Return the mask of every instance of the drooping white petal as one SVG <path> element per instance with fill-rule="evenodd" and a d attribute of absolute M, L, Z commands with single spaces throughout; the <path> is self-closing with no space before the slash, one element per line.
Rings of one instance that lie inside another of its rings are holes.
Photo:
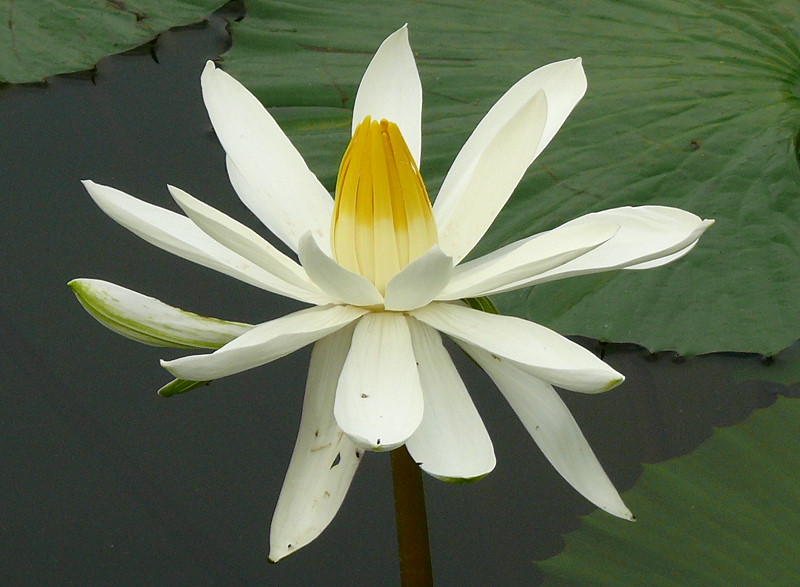
<path fill-rule="evenodd" d="M 571 59 L 546 65 L 525 76 L 507 91 L 490 110 L 467 141 L 451 167 L 434 204 L 434 212 L 440 231 L 440 244 L 445 252 L 459 260 L 465 256 L 481 238 L 507 200 L 530 164 L 549 143 L 585 92 L 587 85 L 580 59 Z"/>
<path fill-rule="evenodd" d="M 585 215 L 569 222 L 562 226 L 579 226 L 601 219 L 618 224 L 620 229 L 615 236 L 593 250 L 567 263 L 538 275 L 486 293 L 492 294 L 574 276 L 624 268 L 646 268 L 655 267 L 678 258 L 688 252 L 707 228 L 713 224 L 713 220 L 704 220 L 689 212 L 675 208 L 659 206 L 643 206 L 615 208 Z"/>
<path fill-rule="evenodd" d="M 357 322 L 349 352 L 339 382 L 334 409 L 334 415 L 339 426 L 359 445 L 375 450 L 390 450 L 403 444 L 419 426 L 423 415 L 423 397 L 406 317 L 401 314 L 388 312 L 368 313 Z"/>
<path fill-rule="evenodd" d="M 352 131 L 368 116 L 377 121 L 384 119 L 397 124 L 417 165 L 420 165 L 421 145 L 421 128 L 422 88 L 414 57 L 409 44 L 407 26 L 405 25 L 385 39 L 373 57 L 360 83 L 355 100 Z"/>
<path fill-rule="evenodd" d="M 384 306 L 387 310 L 404 311 L 421 307 L 436 298 L 449 281 L 453 272 L 453 260 L 442 252 L 436 244 L 427 252 L 413 261 L 391 279 L 387 285 Z"/>
<path fill-rule="evenodd" d="M 451 300 L 484 295 L 488 291 L 504 291 L 503 287 L 559 266 L 588 252 L 612 238 L 619 229 L 618 225 L 601 220 L 595 222 L 572 226 L 567 225 L 513 243 L 484 256 L 456 267 L 450 281 L 436 299 Z"/>
<path fill-rule="evenodd" d="M 201 316 L 166 304 L 156 299 L 112 283 L 94 279 L 75 279 L 68 283 L 84 308 L 104 326 L 126 337 L 148 345 L 183 348 L 200 348 L 217 349 L 252 329 L 252 325 Z"/>
<path fill-rule="evenodd" d="M 567 407 L 552 387 L 534 376 L 521 370 L 509 362 L 475 346 L 458 342 L 491 377 L 544 454 L 557 471 L 579 492 L 597 506 L 613 515 L 630 520 L 635 519 L 625 505 L 597 459 Z"/>
<path fill-rule="evenodd" d="M 624 377 L 587 350 L 557 333 L 540 325 L 515 317 L 492 314 L 472 309 L 459 304 L 434 302 L 425 307 L 409 312 L 412 316 L 459 341 L 463 341 L 479 347 L 491 353 L 520 363 L 524 368 L 543 380 L 566 389 L 587 393 L 603 392 L 623 382 Z"/>
<path fill-rule="evenodd" d="M 438 332 L 416 320 L 408 320 L 424 398 L 424 412 L 421 424 L 406 442 L 407 448 L 414 459 L 424 471 L 444 481 L 464 482 L 479 479 L 493 470 L 496 461 L 491 440 L 462 380 L 455 368 Z"/>
<path fill-rule="evenodd" d="M 168 186 L 171 195 L 193 222 L 216 241 L 282 279 L 300 288 L 308 290 L 324 300 L 324 295 L 310 280 L 301 266 L 281 252 L 251 229 L 223 213 L 195 198 L 183 190 L 172 186 Z"/>
<path fill-rule="evenodd" d="M 315 343 L 312 353 L 305 393 L 301 423 L 291 460 L 273 517 L 270 532 L 270 561 L 276 562 L 311 542 L 329 525 L 342 504 L 363 453 L 337 425 L 332 414 L 337 384 L 349 347 L 353 328 L 351 324 Z"/>
<path fill-rule="evenodd" d="M 313 282 L 334 300 L 358 306 L 375 306 L 383 303 L 383 297 L 369 280 L 344 268 L 322 251 L 310 232 L 300 238 L 298 252 L 301 264 Z"/>
<path fill-rule="evenodd" d="M 161 361 L 161 365 L 178 378 L 199 381 L 216 379 L 259 366 L 284 356 L 341 328 L 363 315 L 365 310 L 348 306 L 331 306 L 314 307 L 299 311 L 259 325 L 211 354 L 189 356 L 169 361 Z"/>
<path fill-rule="evenodd" d="M 309 230 L 323 242 L 328 240 L 333 202 L 329 193 L 309 169 L 299 153 L 261 103 L 240 83 L 209 61 L 204 69 L 201 80 L 204 101 L 216 133 L 225 151 L 244 181 L 234 182 L 234 187 L 244 203 L 278 237 L 295 251 L 300 237 Z"/>
<path fill-rule="evenodd" d="M 272 274 L 222 245 L 206 234 L 187 217 L 137 199 L 119 190 L 86 180 L 83 184 L 97 205 L 114 220 L 144 240 L 166 251 L 268 291 L 310 303 L 320 303 L 319 296 L 306 289 L 299 288 Z"/>

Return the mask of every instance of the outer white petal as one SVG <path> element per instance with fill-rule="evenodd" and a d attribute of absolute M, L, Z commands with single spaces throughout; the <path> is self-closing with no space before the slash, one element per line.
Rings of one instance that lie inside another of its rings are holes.
<path fill-rule="evenodd" d="M 339 426 L 359 445 L 375 450 L 390 450 L 403 444 L 419 426 L 423 415 L 423 396 L 406 318 L 401 313 L 379 312 L 364 315 L 356 326 L 351 345 L 339 382 L 334 409 L 334 415 Z"/>
<path fill-rule="evenodd" d="M 322 306 L 302 310 L 259 325 L 211 354 L 189 356 L 169 361 L 161 361 L 161 365 L 178 378 L 196 381 L 212 380 L 259 366 L 284 356 L 341 328 L 352 322 L 364 314 L 365 310 L 348 306 Z"/>
<path fill-rule="evenodd" d="M 244 178 L 245 182 L 234 182 L 234 186 L 245 205 L 275 234 L 295 251 L 301 235 L 310 230 L 323 242 L 327 242 L 333 206 L 332 197 L 308 168 L 302 157 L 261 103 L 240 83 L 209 61 L 204 69 L 201 80 L 204 101 L 216 133 L 229 158 Z"/>
<path fill-rule="evenodd" d="M 92 279 L 74 279 L 68 284 L 86 310 L 104 326 L 124 336 L 149 345 L 185 348 L 203 348 L 216 349 L 251 330 L 252 325 L 201 316 L 166 304 L 156 299 L 109 282 Z"/>
<path fill-rule="evenodd" d="M 462 482 L 479 479 L 493 470 L 496 461 L 491 440 L 467 390 L 437 332 L 416 320 L 408 320 L 424 398 L 424 414 L 420 426 L 406 442 L 406 446 L 414 459 L 424 471 L 442 480 Z"/>
<path fill-rule="evenodd" d="M 450 300 L 484 295 L 487 291 L 504 291 L 503 287 L 559 266 L 594 249 L 610 239 L 618 232 L 619 226 L 610 222 L 599 220 L 595 222 L 573 226 L 565 226 L 515 242 L 494 252 L 456 267 L 452 278 L 437 299 Z"/>
<path fill-rule="evenodd" d="M 329 525 L 341 506 L 363 453 L 336 424 L 332 414 L 337 384 L 350 344 L 353 326 L 348 326 L 316 342 L 313 349 L 306 387 L 301 423 L 293 453 L 272 521 L 270 533 L 270 561 L 276 562 L 311 542 Z"/>
<path fill-rule="evenodd" d="M 352 272 L 341 266 L 321 250 L 312 234 L 308 233 L 300 239 L 298 251 L 300 262 L 313 282 L 334 300 L 358 306 L 376 306 L 383 304 L 383 297 L 369 280 L 362 276 Z"/>
<path fill-rule="evenodd" d="M 272 274 L 222 245 L 206 234 L 187 217 L 137 199 L 119 190 L 86 180 L 83 184 L 97 205 L 114 220 L 151 244 L 186 259 L 218 271 L 265 290 L 310 303 L 317 303 L 320 296 L 295 286 Z"/>
<path fill-rule="evenodd" d="M 563 388 L 586 393 L 602 392 L 614 387 L 623 381 L 624 377 L 587 350 L 555 332 L 540 325 L 515 317 L 492 314 L 472 309 L 458 304 L 436 302 L 409 313 L 416 318 L 459 341 L 463 341 L 479 347 L 491 353 L 520 363 L 527 370 L 544 380 Z"/>
<path fill-rule="evenodd" d="M 414 57 L 409 44 L 407 25 L 404 26 L 384 40 L 371 61 L 362 79 L 355 99 L 352 131 L 368 115 L 377 120 L 385 119 L 397 124 L 418 166 L 420 162 L 421 146 L 421 128 L 422 88 Z"/>
<path fill-rule="evenodd" d="M 597 459 L 567 407 L 550 385 L 477 347 L 459 343 L 492 378 L 544 454 L 558 472 L 581 494 L 600 508 L 616 516 L 630 520 L 635 519 L 625 505 Z"/>
<path fill-rule="evenodd" d="M 675 208 L 659 206 L 617 208 L 585 215 L 569 222 L 562 226 L 579 226 L 600 219 L 618 224 L 620 229 L 615 236 L 595 249 L 565 264 L 531 278 L 519 281 L 507 287 L 491 290 L 490 294 L 579 275 L 626 268 L 641 269 L 659 266 L 682 256 L 690 250 L 708 227 L 713 224 L 713 220 L 704 220 L 689 212 Z"/>
<path fill-rule="evenodd" d="M 586 91 L 587 84 L 580 59 L 572 59 L 546 65 L 527 75 L 509 89 L 492 108 L 475 130 L 457 157 L 441 188 L 434 205 L 434 212 L 440 232 L 440 243 L 444 251 L 460 260 L 467 254 L 483 235 L 516 186 L 525 170 L 549 143 Z M 541 92 L 545 96 L 546 106 L 535 97 Z"/>
<path fill-rule="evenodd" d="M 211 237 L 225 246 L 285 281 L 319 296 L 319 300 L 325 304 L 325 296 L 310 280 L 301 266 L 281 252 L 251 229 L 212 207 L 195 198 L 183 190 L 172 186 L 168 186 L 171 195 L 192 221 Z"/>
<path fill-rule="evenodd" d="M 433 212 L 438 228 L 439 244 L 447 254 L 460 261 L 479 241 L 506 203 L 532 161 L 532 154 L 536 150 L 546 122 L 548 104 L 544 93 L 540 91 L 510 111 L 509 104 L 501 99 L 478 126 L 457 157 L 445 179 L 433 207 Z"/>
<path fill-rule="evenodd" d="M 387 310 L 402 311 L 414 309 L 425 305 L 436 298 L 449 281 L 453 272 L 453 260 L 442 252 L 439 246 L 435 245 L 430 250 L 413 261 L 391 279 L 387 285 L 384 305 Z"/>

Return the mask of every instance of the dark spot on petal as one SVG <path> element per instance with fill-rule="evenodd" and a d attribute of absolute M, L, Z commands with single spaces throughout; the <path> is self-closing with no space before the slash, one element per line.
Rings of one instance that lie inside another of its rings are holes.
<path fill-rule="evenodd" d="M 331 469 L 336 466 L 341 462 L 341 455 L 342 454 L 338 453 L 332 463 L 330 467 Z"/>
<path fill-rule="evenodd" d="M 356 450 L 355 453 L 356 458 L 359 459 L 362 457 L 362 453 L 358 450 Z"/>
<path fill-rule="evenodd" d="M 366 394 L 362 393 L 360 397 L 363 399 L 363 398 L 367 398 L 370 397 Z"/>

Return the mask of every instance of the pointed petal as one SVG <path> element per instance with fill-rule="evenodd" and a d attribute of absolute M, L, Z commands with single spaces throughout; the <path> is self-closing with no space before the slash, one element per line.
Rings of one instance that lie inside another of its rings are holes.
<path fill-rule="evenodd" d="M 329 193 L 309 169 L 299 153 L 261 103 L 240 83 L 209 61 L 204 69 L 201 80 L 204 101 L 216 133 L 225 151 L 244 181 L 232 183 L 245 205 L 278 237 L 295 251 L 300 237 L 309 230 L 324 242 L 328 241 L 333 203 Z"/>
<path fill-rule="evenodd" d="M 311 233 L 307 233 L 300 239 L 298 251 L 301 264 L 313 282 L 332 299 L 357 306 L 375 306 L 383 303 L 383 298 L 373 284 L 367 279 L 342 267 L 322 251 Z"/>
<path fill-rule="evenodd" d="M 86 180 L 82 183 L 97 205 L 114 220 L 144 240 L 160 248 L 183 258 L 215 270 L 265 290 L 314 304 L 318 297 L 304 290 L 287 283 L 225 247 L 206 234 L 187 217 L 137 199 L 119 190 Z"/>
<path fill-rule="evenodd" d="M 293 453 L 272 521 L 270 533 L 270 561 L 275 562 L 295 552 L 315 539 L 331 522 L 343 502 L 363 453 L 337 425 L 332 414 L 337 383 L 349 348 L 353 327 L 348 326 L 314 343 L 305 394 L 301 423 Z"/>
<path fill-rule="evenodd" d="M 367 311 L 349 306 L 337 306 L 332 305 L 305 309 L 259 325 L 240 337 L 211 354 L 189 356 L 169 361 L 161 361 L 161 365 L 177 378 L 199 381 L 215 379 L 257 367 L 284 356 L 341 328 L 363 315 Z"/>
<path fill-rule="evenodd" d="M 104 326 L 128 338 L 154 346 L 185 348 L 219 348 L 252 329 L 252 325 L 201 316 L 166 304 L 156 299 L 112 283 L 93 279 L 75 279 L 68 283 L 83 307 Z"/>
<path fill-rule="evenodd" d="M 465 351 L 483 368 L 496 384 L 546 457 L 563 478 L 587 499 L 607 512 L 624 519 L 633 520 L 633 516 L 625 505 L 597 459 L 567 407 L 551 386 L 507 361 L 500 359 L 477 347 L 459 342 Z"/>
<path fill-rule="evenodd" d="M 391 279 L 387 285 L 384 306 L 387 310 L 400 311 L 410 310 L 426 305 L 437 296 L 448 283 L 453 272 L 453 260 L 442 252 L 440 248 L 436 245 L 427 252 L 413 261 Z"/>
<path fill-rule="evenodd" d="M 420 79 L 409 43 L 407 24 L 383 41 L 373 57 L 362 79 L 355 99 L 352 132 L 368 116 L 377 121 L 384 119 L 397 124 L 417 165 L 420 165 L 422 92 Z"/>
<path fill-rule="evenodd" d="M 408 320 L 424 398 L 424 412 L 421 424 L 406 442 L 407 448 L 414 459 L 424 471 L 444 481 L 465 482 L 480 479 L 494 469 L 496 461 L 491 440 L 462 380 L 441 340 L 439 333 L 416 320 Z"/>
<path fill-rule="evenodd" d="M 525 76 L 503 95 L 477 127 L 458 155 L 441 188 L 434 205 L 434 213 L 440 229 L 440 244 L 445 252 L 459 260 L 465 256 L 481 238 L 509 197 L 527 168 L 548 144 L 586 91 L 586 80 L 580 59 L 573 59 L 546 65 Z M 536 98 L 541 93 L 544 98 Z"/>
<path fill-rule="evenodd" d="M 334 409 L 334 415 L 339 426 L 359 445 L 375 450 L 390 450 L 403 444 L 419 426 L 423 415 L 423 397 L 413 349 L 406 319 L 403 315 L 387 312 L 378 312 L 364 315 L 356 326 L 349 353 L 340 377 Z"/>
<path fill-rule="evenodd" d="M 300 265 L 277 249 L 251 229 L 223 213 L 195 198 L 183 190 L 172 186 L 167 187 L 177 203 L 197 226 L 216 241 L 281 279 L 301 289 L 305 289 L 318 296 L 320 302 L 324 303 L 325 298 L 321 291 L 312 283 Z"/>
<path fill-rule="evenodd" d="M 713 224 L 713 220 L 703 220 L 691 213 L 680 209 L 660 206 L 642 206 L 617 208 L 585 215 L 569 222 L 562 226 L 579 226 L 600 219 L 618 224 L 620 229 L 615 236 L 593 250 L 567 263 L 531 278 L 521 280 L 509 286 L 490 291 L 486 295 L 579 275 L 626 268 L 643 269 L 657 266 L 676 259 L 689 252 L 706 229 Z"/>
<path fill-rule="evenodd" d="M 614 236 L 619 229 L 618 225 L 601 220 L 576 226 L 565 225 L 545 233 L 540 234 L 518 241 L 489 254 L 456 267 L 452 278 L 437 299 L 444 300 L 452 300 L 484 295 L 488 291 L 498 292 L 505 291 L 504 286 L 526 279 L 570 261 L 594 249 Z"/>
<path fill-rule="evenodd" d="M 587 350 L 555 332 L 540 325 L 514 317 L 491 314 L 452 303 L 435 303 L 410 312 L 412 316 L 459 341 L 463 341 L 479 347 L 491 353 L 517 362 L 524 366 L 525 370 L 550 383 L 570 390 L 588 393 L 606 391 L 622 382 L 624 377 Z"/>

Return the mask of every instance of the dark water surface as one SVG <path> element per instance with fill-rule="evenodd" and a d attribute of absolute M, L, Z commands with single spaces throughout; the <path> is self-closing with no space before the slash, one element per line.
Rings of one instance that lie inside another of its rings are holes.
<path fill-rule="evenodd" d="M 223 153 L 214 136 L 201 101 L 199 78 L 205 60 L 217 58 L 229 44 L 223 16 L 215 15 L 206 26 L 169 31 L 152 47 L 158 62 L 146 51 L 102 60 L 94 76 L 56 77 L 43 86 L 0 87 L 0 172 L 4 286 L 0 317 L 3 347 L 0 360 L 0 585 L 395 585 L 398 575 L 388 454 L 368 454 L 341 511 L 329 529 L 311 545 L 278 565 L 266 564 L 269 523 L 294 443 L 309 353 L 307 348 L 270 365 L 216 382 L 209 388 L 168 400 L 154 393 L 169 378 L 156 361 L 181 353 L 137 345 L 102 328 L 82 310 L 65 283 L 76 276 L 106 279 L 200 313 L 255 323 L 280 316 L 301 306 L 159 251 L 115 224 L 93 204 L 78 181 L 89 177 L 174 210 L 165 186 L 168 181 L 258 229 L 228 184 Z M 533 562 L 559 551 L 563 534 L 579 525 L 579 515 L 594 509 L 555 474 L 489 380 L 471 363 L 460 358 L 458 364 L 496 445 L 498 469 L 481 482 L 461 487 L 426 479 L 435 574 L 441 585 L 531 585 L 540 577 Z M 679 360 L 667 353 L 654 356 L 637 347 L 580 340 L 629 377 L 623 386 L 600 397 L 566 393 L 564 397 L 618 489 L 632 487 L 644 463 L 689 452 L 710 435 L 712 426 L 733 424 L 792 389 L 765 382 L 736 382 L 734 371 L 744 366 L 767 372 L 759 357 L 726 354 Z"/>

